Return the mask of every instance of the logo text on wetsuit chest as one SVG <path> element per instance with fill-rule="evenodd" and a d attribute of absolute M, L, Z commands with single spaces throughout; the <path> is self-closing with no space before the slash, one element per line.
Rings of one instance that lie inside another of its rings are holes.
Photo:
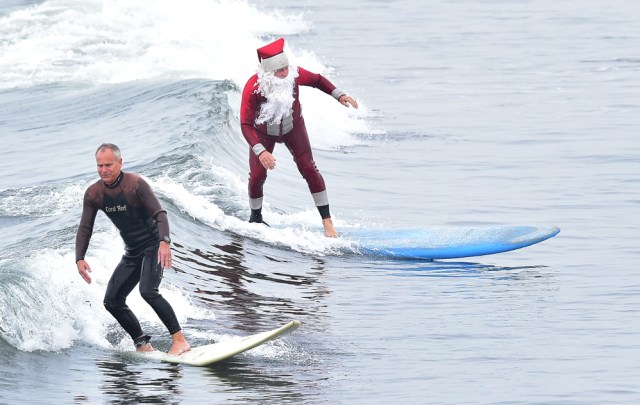
<path fill-rule="evenodd" d="M 109 207 L 105 207 L 105 211 L 106 213 L 117 212 L 122 212 L 126 211 L 127 206 L 125 205 L 116 205 Z"/>

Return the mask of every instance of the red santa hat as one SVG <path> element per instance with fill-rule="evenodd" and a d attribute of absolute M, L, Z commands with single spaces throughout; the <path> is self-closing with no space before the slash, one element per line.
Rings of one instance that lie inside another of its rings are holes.
<path fill-rule="evenodd" d="M 281 38 L 269 44 L 257 49 L 258 57 L 263 69 L 267 72 L 271 72 L 289 66 L 288 58 L 284 52 L 284 39 Z"/>

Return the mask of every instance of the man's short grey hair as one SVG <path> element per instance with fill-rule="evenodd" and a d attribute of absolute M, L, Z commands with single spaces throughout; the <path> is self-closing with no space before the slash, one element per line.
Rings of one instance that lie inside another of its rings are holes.
<path fill-rule="evenodd" d="M 122 158 L 120 148 L 114 144 L 110 143 L 102 143 L 97 149 L 95 153 L 96 157 L 98 153 L 105 150 L 108 149 L 111 149 L 115 156 L 118 160 Z"/>

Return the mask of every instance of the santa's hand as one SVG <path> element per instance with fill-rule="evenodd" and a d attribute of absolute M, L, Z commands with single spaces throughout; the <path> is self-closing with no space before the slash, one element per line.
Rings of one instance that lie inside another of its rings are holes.
<path fill-rule="evenodd" d="M 350 105 L 357 110 L 358 106 L 357 101 L 353 98 L 347 95 L 341 95 L 338 101 L 343 105 L 347 107 Z"/>
<path fill-rule="evenodd" d="M 259 155 L 259 159 L 262 165 L 267 169 L 272 170 L 275 168 L 276 164 L 276 160 L 270 152 L 266 151 L 264 151 Z"/>

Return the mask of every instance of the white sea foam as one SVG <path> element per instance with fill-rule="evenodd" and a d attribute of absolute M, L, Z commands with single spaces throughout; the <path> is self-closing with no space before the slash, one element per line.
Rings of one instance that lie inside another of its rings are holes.
<path fill-rule="evenodd" d="M 231 80 L 241 89 L 259 65 L 255 49 L 280 35 L 288 39 L 311 30 L 301 15 L 283 13 L 275 9 L 263 10 L 243 0 L 210 1 L 206 0 L 186 0 L 180 3 L 167 0 L 151 2 L 140 0 L 50 0 L 34 6 L 16 11 L 0 19 L 0 69 L 4 73 L 0 79 L 0 89 L 29 88 L 42 85 L 94 86 L 124 83 L 140 80 L 184 80 L 188 79 Z M 365 119 L 371 116 L 365 100 L 359 99 L 360 109 L 345 108 L 327 95 L 315 89 L 301 88 L 301 99 L 310 138 L 315 149 L 332 150 L 362 144 L 363 140 L 352 134 L 373 133 Z M 292 63 L 327 76 L 340 88 L 357 97 L 354 89 L 344 88 L 344 84 L 332 77 L 332 69 L 324 65 L 314 53 L 297 47 L 288 40 L 286 50 Z M 234 121 L 238 119 L 240 98 L 236 94 L 229 99 Z M 47 126 L 60 123 L 42 123 Z"/>
<path fill-rule="evenodd" d="M 269 205 L 265 204 L 262 212 L 269 217 L 271 227 L 267 227 L 261 224 L 252 224 L 233 216 L 227 215 L 216 203 L 214 194 L 201 194 L 187 190 L 184 185 L 168 177 L 164 177 L 156 179 L 147 179 L 153 189 L 173 202 L 185 214 L 221 231 L 230 231 L 243 236 L 256 239 L 267 243 L 279 245 L 301 252 L 319 254 L 338 253 L 346 247 L 351 246 L 350 242 L 342 239 L 326 238 L 319 224 L 319 217 L 315 208 L 292 214 L 281 214 L 270 210 Z M 342 226 L 342 222 L 336 222 L 335 226 Z"/>
<path fill-rule="evenodd" d="M 143 0 L 50 0 L 35 6 L 12 13 L 1 20 L 0 37 L 5 38 L 0 47 L 3 76 L 0 84 L 3 88 L 56 82 L 71 81 L 94 83 L 114 83 L 158 77 L 231 79 L 246 80 L 244 76 L 255 68 L 257 62 L 255 50 L 261 43 L 259 38 L 264 35 L 290 35 L 306 31 L 308 27 L 301 17 L 261 11 L 244 1 L 236 0 L 207 1 L 203 0 L 188 0 L 178 3 L 167 0 L 150 2 Z"/>
<path fill-rule="evenodd" d="M 120 327 L 102 305 L 106 285 L 124 249 L 116 230 L 112 228 L 109 232 L 95 233 L 86 259 L 92 269 L 92 283 L 88 284 L 77 274 L 74 253 L 61 249 L 46 249 L 36 255 L 24 258 L 12 264 L 5 261 L 2 265 L 3 271 L 13 270 L 12 277 L 6 279 L 0 293 L 0 307 L 7 309 L 0 319 L 2 337 L 18 349 L 25 351 L 43 350 L 48 351 L 57 351 L 69 348 L 76 342 L 107 347 L 112 347 L 106 338 L 108 332 Z M 171 304 L 180 322 L 185 323 L 189 319 L 209 319 L 215 316 L 194 304 L 187 292 L 165 281 L 161 284 L 160 291 Z M 143 324 L 164 332 L 164 327 L 149 305 L 145 303 L 135 289 L 126 301 Z M 131 341 L 126 337 L 124 345 L 133 347 Z"/>

